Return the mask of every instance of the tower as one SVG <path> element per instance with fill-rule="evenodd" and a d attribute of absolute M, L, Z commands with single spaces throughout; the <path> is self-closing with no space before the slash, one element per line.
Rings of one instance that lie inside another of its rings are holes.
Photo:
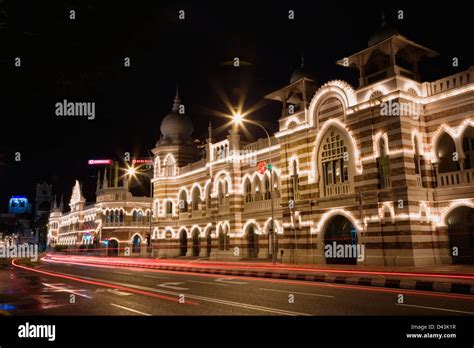
<path fill-rule="evenodd" d="M 367 48 L 348 57 L 338 60 L 337 64 L 358 70 L 360 75 L 359 78 L 359 88 L 363 87 L 382 80 L 395 76 L 402 76 L 416 81 L 420 81 L 420 77 L 418 69 L 418 63 L 424 57 L 436 57 L 438 53 L 414 42 L 399 33 L 398 30 L 387 22 L 384 15 L 382 15 L 382 22 L 380 27 L 369 39 Z"/>
<path fill-rule="evenodd" d="M 38 217 L 44 214 L 48 214 L 50 212 L 52 197 L 52 185 L 43 182 L 36 185 L 35 208 L 35 216 Z"/>
<path fill-rule="evenodd" d="M 178 167 L 183 166 L 196 160 L 199 155 L 199 150 L 193 142 L 192 135 L 194 128 L 191 119 L 185 114 L 185 107 L 181 102 L 181 98 L 177 87 L 176 93 L 171 110 L 163 119 L 160 126 L 161 136 L 152 151 L 155 156 L 155 174 L 163 174 L 169 176 L 176 175 Z"/>

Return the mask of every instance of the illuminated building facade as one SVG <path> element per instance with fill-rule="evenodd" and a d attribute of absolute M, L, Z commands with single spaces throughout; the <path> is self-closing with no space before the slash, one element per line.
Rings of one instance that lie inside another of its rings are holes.
<path fill-rule="evenodd" d="M 128 181 L 124 179 L 122 187 L 117 184 L 108 187 L 107 175 L 105 171 L 103 181 L 97 180 L 96 203 L 87 205 L 82 193 L 80 183 L 76 181 L 69 204 L 70 212 L 63 213 L 63 205 L 62 200 L 59 207 L 54 200 L 49 220 L 48 244 L 52 247 L 75 249 L 100 249 L 107 252 L 109 256 L 124 252 L 127 247 L 131 255 L 145 255 L 149 238 L 150 225 L 149 220 L 151 216 L 150 209 L 151 198 L 147 197 L 135 197 L 129 192 Z"/>
<path fill-rule="evenodd" d="M 163 136 L 153 150 L 155 156 L 154 179 L 154 247 L 160 257 L 195 256 L 234 260 L 268 258 L 272 193 L 278 256 L 283 262 L 397 265 L 424 265 L 439 263 L 473 263 L 474 236 L 474 68 L 431 82 L 421 82 L 417 64 L 423 56 L 434 57 L 436 53 L 387 28 L 383 27 L 370 40 L 368 48 L 337 63 L 360 72 L 359 88 L 355 89 L 344 81 L 336 80 L 320 85 L 306 75 L 303 68 L 294 72 L 289 85 L 265 97 L 282 103 L 282 113 L 278 120 L 280 130 L 271 137 L 271 151 L 266 138 L 245 145 L 234 127 L 225 140 L 215 141 L 210 129 L 204 158 L 194 162 L 195 150 L 189 141 L 193 126 L 190 119 L 177 112 L 180 102 L 177 97 L 172 113 L 165 118 L 161 126 Z M 326 246 L 335 244 L 358 246 L 359 254 L 355 256 L 326 257 Z M 248 152 L 254 152 L 257 160 L 273 164 L 273 191 L 271 193 L 269 171 L 262 175 L 248 159 Z"/>
<path fill-rule="evenodd" d="M 474 263 L 474 68 L 431 82 L 421 82 L 417 65 L 424 56 L 430 57 L 438 54 L 385 27 L 370 38 L 369 47 L 337 63 L 360 72 L 359 86 L 355 88 L 340 79 L 320 85 L 305 73 L 303 66 L 292 74 L 290 84 L 265 96 L 282 104 L 282 113 L 278 119 L 279 131 L 271 136 L 271 147 L 266 138 L 248 144 L 241 140 L 237 127 L 232 127 L 225 139 L 214 140 L 211 125 L 204 153 L 192 142 L 193 123 L 185 114 L 177 94 L 171 112 L 161 122 L 161 136 L 154 149 L 152 243 L 155 257 L 208 257 L 212 260 L 268 259 L 271 253 L 271 218 L 272 204 L 278 259 L 288 263 L 406 265 Z M 98 191 L 97 205 L 68 215 L 77 215 L 76 222 L 86 217 L 101 224 L 93 227 L 102 238 L 116 238 L 120 247 L 132 245 L 135 233 L 144 242 L 148 228 L 128 229 L 126 235 L 117 228 L 106 229 L 104 217 L 107 210 L 124 208 L 126 217 L 132 222 L 132 211 L 139 205 L 145 215 L 150 201 L 117 200 L 103 201 L 104 193 Z M 337 245 L 357 247 L 358 255 L 325 253 Z M 260 161 L 273 164 L 272 179 L 268 170 L 262 174 L 256 171 Z M 50 223 L 68 220 L 52 213 Z M 82 235 L 66 232 L 77 241 Z M 67 236 L 59 230 L 59 239 Z"/>

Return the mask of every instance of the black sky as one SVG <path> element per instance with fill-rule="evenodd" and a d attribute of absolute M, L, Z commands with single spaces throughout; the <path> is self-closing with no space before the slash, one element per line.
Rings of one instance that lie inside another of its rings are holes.
<path fill-rule="evenodd" d="M 53 184 L 55 193 L 69 195 L 74 179 L 94 180 L 95 171 L 86 166 L 88 158 L 120 158 L 126 150 L 143 158 L 159 137 L 160 120 L 169 112 L 177 83 L 187 112 L 193 118 L 196 137 L 204 138 L 210 119 L 216 127 L 224 121 L 209 115 L 207 108 L 226 111 L 215 90 L 222 87 L 231 98 L 237 89 L 248 91 L 246 105 L 253 105 L 262 99 L 264 95 L 287 84 L 292 71 L 299 65 L 300 55 L 304 53 L 306 67 L 321 84 L 332 79 L 344 79 L 357 87 L 356 73 L 334 65 L 336 60 L 366 48 L 368 38 L 380 25 L 382 12 L 407 37 L 439 52 L 442 56 L 422 65 L 424 78 L 430 80 L 454 73 L 473 64 L 471 11 L 464 2 L 454 4 L 433 2 L 352 2 L 345 4 L 340 1 L 168 1 L 100 1 L 84 0 L 59 2 L 6 0 L 7 23 L 0 30 L 0 212 L 6 211 L 9 196 L 23 194 L 32 198 L 35 183 L 44 180 Z M 55 117 L 54 104 L 64 99 L 71 101 L 94 101 L 96 105 L 96 120 Z M 279 104 L 271 103 L 251 116 L 265 122 L 269 129 L 276 130 Z M 232 68 L 221 64 L 236 57 L 252 63 L 251 67 Z M 14 57 L 22 57 L 21 69 L 13 67 Z M 452 68 L 451 59 L 455 56 L 461 61 L 458 69 Z M 123 57 L 131 57 L 131 68 L 123 68 Z M 287 20 L 289 8 L 295 11 L 295 21 Z M 186 19 L 182 22 L 178 18 L 179 9 L 185 10 Z M 21 152 L 22 162 L 14 162 L 14 152 Z M 404 10 L 404 20 L 397 20 L 397 10 Z M 69 20 L 70 9 L 76 10 L 76 20 Z"/>

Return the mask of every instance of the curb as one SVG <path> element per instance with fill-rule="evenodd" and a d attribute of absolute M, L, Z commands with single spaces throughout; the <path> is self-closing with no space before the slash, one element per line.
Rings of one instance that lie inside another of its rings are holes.
<path fill-rule="evenodd" d="M 430 281 L 410 279 L 380 278 L 373 278 L 365 276 L 339 276 L 320 274 L 313 275 L 307 274 L 274 272 L 270 271 L 227 270 L 223 270 L 211 268 L 181 267 L 169 266 L 160 266 L 125 263 L 114 263 L 115 266 L 131 267 L 153 269 L 158 269 L 171 271 L 200 273 L 220 275 L 265 278 L 291 280 L 315 282 L 319 282 L 354 285 L 381 287 L 395 289 L 417 290 L 470 295 L 474 295 L 474 284 L 462 283 L 455 283 L 436 281 Z M 90 264 L 107 265 L 111 265 L 105 262 L 90 262 Z"/>

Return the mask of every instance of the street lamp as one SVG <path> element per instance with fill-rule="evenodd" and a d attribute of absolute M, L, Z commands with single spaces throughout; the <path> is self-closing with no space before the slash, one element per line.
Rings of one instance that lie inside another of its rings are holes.
<path fill-rule="evenodd" d="M 141 172 L 137 170 L 134 166 L 128 166 L 126 170 L 125 168 L 126 173 L 129 178 L 136 178 L 137 175 L 141 175 L 149 178 L 150 184 L 150 205 L 149 226 L 149 240 L 146 241 L 151 245 L 152 231 L 153 201 L 153 190 L 152 175 L 151 175 L 146 172 Z M 147 247 L 148 249 L 148 244 Z"/>
<path fill-rule="evenodd" d="M 270 189 L 271 211 L 271 220 L 270 229 L 271 243 L 269 243 L 269 249 L 272 253 L 272 262 L 275 264 L 277 260 L 276 239 L 277 236 L 275 232 L 274 225 L 274 219 L 273 188 L 273 167 L 271 163 L 269 163 L 267 167 L 270 173 Z M 232 117 L 233 124 L 237 127 L 245 122 L 255 125 L 259 127 L 264 131 L 267 136 L 270 156 L 270 161 L 272 160 L 272 148 L 271 139 L 269 134 L 265 127 L 259 123 L 253 120 L 245 119 L 243 115 L 239 113 L 234 113 Z"/>

